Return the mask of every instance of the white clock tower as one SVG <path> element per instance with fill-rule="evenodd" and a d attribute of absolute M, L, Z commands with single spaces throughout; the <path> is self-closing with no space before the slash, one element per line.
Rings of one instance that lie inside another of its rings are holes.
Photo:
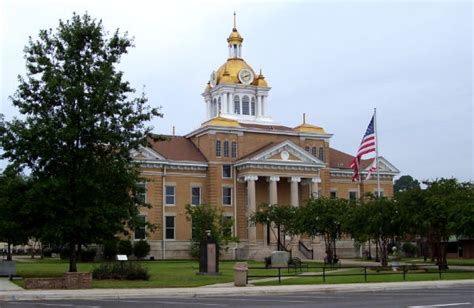
<path fill-rule="evenodd" d="M 242 46 L 243 38 L 236 29 L 235 12 L 234 15 L 234 26 L 231 33 L 227 39 L 229 53 L 229 57 L 225 63 L 216 71 L 212 72 L 208 83 L 203 95 L 206 104 L 207 114 L 206 120 L 210 120 L 217 117 L 225 118 L 245 123 L 268 124 L 274 124 L 273 120 L 267 115 L 267 99 L 270 89 L 261 71 L 258 76 L 249 64 L 245 62 L 242 57 Z"/>

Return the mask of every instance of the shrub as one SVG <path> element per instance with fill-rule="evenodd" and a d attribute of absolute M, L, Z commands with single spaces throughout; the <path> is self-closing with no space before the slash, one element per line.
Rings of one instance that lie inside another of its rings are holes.
<path fill-rule="evenodd" d="M 133 251 L 132 243 L 128 240 L 120 240 L 118 243 L 118 253 L 120 254 L 129 256 L 132 255 Z"/>
<path fill-rule="evenodd" d="M 117 254 L 117 240 L 113 239 L 113 240 L 104 241 L 103 246 L 104 252 L 103 250 L 104 257 L 105 259 L 110 260 L 115 259 L 115 257 Z"/>
<path fill-rule="evenodd" d="M 138 259 L 142 259 L 148 255 L 150 251 L 150 246 L 146 241 L 142 240 L 135 242 L 133 249 L 133 253 Z"/>
<path fill-rule="evenodd" d="M 103 263 L 98 267 L 93 269 L 93 278 L 100 280 L 106 279 L 133 280 L 149 280 L 150 276 L 147 269 L 143 267 L 140 263 L 134 262 L 113 262 L 109 263 Z"/>
<path fill-rule="evenodd" d="M 94 261 L 94 259 L 97 253 L 96 249 L 92 248 L 91 249 L 83 250 L 81 252 L 81 261 L 84 262 L 90 262 Z"/>

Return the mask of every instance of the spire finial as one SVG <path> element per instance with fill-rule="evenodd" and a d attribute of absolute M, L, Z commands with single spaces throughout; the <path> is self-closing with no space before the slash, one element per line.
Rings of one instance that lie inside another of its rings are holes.
<path fill-rule="evenodd" d="M 236 27 L 236 14 L 235 10 L 233 14 L 234 16 L 234 24 L 233 28 L 235 31 Z"/>
<path fill-rule="evenodd" d="M 303 113 L 303 124 L 306 124 L 306 113 Z"/>

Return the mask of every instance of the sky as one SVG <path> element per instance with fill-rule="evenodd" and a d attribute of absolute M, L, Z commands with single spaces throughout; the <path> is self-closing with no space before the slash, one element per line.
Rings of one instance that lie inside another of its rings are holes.
<path fill-rule="evenodd" d="M 330 146 L 350 154 L 355 154 L 375 107 L 377 111 L 379 152 L 400 170 L 402 175 L 408 174 L 419 180 L 430 180 L 443 177 L 455 177 L 463 181 L 474 180 L 473 68 L 472 59 L 473 5 L 471 1 L 397 1 L 393 0 L 247 1 L 95 1 L 0 0 L 0 111 L 8 120 L 20 115 L 9 99 L 18 86 L 17 76 L 26 74 L 23 50 L 30 36 L 36 39 L 41 29 L 57 28 L 60 19 L 69 20 L 74 12 L 81 14 L 88 12 L 93 18 L 102 19 L 105 29 L 111 32 L 118 28 L 134 38 L 135 47 L 123 57 L 120 68 L 137 92 L 144 91 L 152 106 L 161 106 L 164 117 L 152 121 L 155 133 L 170 134 L 174 125 L 178 135 L 184 135 L 199 127 L 206 117 L 204 100 L 201 95 L 212 71 L 225 62 L 227 57 L 227 38 L 233 27 L 233 12 L 237 11 L 237 27 L 243 38 L 243 58 L 257 71 L 261 68 L 271 88 L 267 109 L 271 117 L 280 124 L 293 127 L 302 123 L 302 114 L 306 113 L 308 122 L 322 127 L 333 135 Z"/>

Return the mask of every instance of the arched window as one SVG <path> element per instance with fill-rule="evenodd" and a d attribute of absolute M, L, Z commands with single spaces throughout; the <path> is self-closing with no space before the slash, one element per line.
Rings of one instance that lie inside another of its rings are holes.
<path fill-rule="evenodd" d="M 250 108 L 249 104 L 250 104 L 249 98 L 246 94 L 242 99 L 242 114 L 247 115 L 251 114 L 250 113 Z"/>
<path fill-rule="evenodd" d="M 317 157 L 317 147 L 312 147 L 312 151 L 311 154 L 316 157 Z"/>
<path fill-rule="evenodd" d="M 256 104 L 255 97 L 252 97 L 251 102 L 251 115 L 255 116 L 256 114 Z"/>
<path fill-rule="evenodd" d="M 222 108 L 221 103 L 221 97 L 219 97 L 218 100 L 218 106 L 217 111 L 219 115 L 222 111 L 221 106 Z"/>
<path fill-rule="evenodd" d="M 236 114 L 240 114 L 240 100 L 239 96 L 235 95 L 237 96 L 234 96 L 234 113 Z"/>

